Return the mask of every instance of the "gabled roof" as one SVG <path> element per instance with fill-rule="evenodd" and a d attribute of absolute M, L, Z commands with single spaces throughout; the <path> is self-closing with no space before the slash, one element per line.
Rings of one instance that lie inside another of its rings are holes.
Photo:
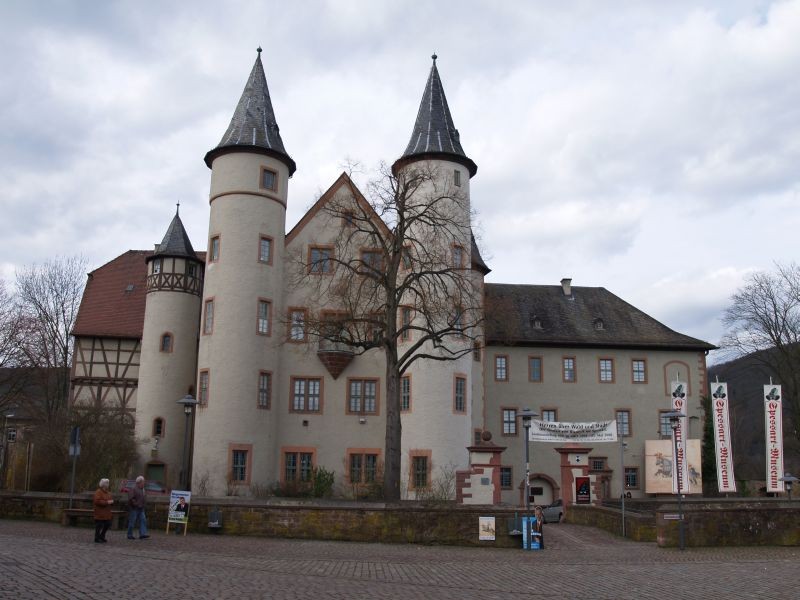
<path fill-rule="evenodd" d="M 162 241 L 155 249 L 153 256 L 189 257 L 197 260 L 197 255 L 192 246 L 191 242 L 179 216 L 178 210 L 168 228 L 166 233 Z"/>
<path fill-rule="evenodd" d="M 336 194 L 343 186 L 347 186 L 361 209 L 364 215 L 368 215 L 375 220 L 379 227 L 383 229 L 385 235 L 390 236 L 391 232 L 360 191 L 346 172 L 343 172 L 337 179 L 320 197 L 301 219 L 287 234 L 285 238 L 285 245 L 287 245 L 301 232 Z"/>
<path fill-rule="evenodd" d="M 433 54 L 433 63 L 426 84 L 410 140 L 403 154 L 395 163 L 394 168 L 417 159 L 448 159 L 463 165 L 468 169 L 471 178 L 477 171 L 477 166 L 465 153 L 460 142 L 460 135 L 454 124 L 445 95 L 436 64 L 437 55 Z"/>
<path fill-rule="evenodd" d="M 218 146 L 207 153 L 204 160 L 210 169 L 215 157 L 229 152 L 238 151 L 246 151 L 269 155 L 283 162 L 288 167 L 290 176 L 296 171 L 296 164 L 285 150 L 273 109 L 261 58 L 261 47 L 241 97 L 229 125 Z"/>
<path fill-rule="evenodd" d="M 138 338 L 142 337 L 146 294 L 147 258 L 152 256 L 152 251 L 130 250 L 108 263 L 89 273 L 86 286 L 72 334 L 76 336 L 84 336 Z"/>
<path fill-rule="evenodd" d="M 571 293 L 568 297 L 561 286 L 502 284 L 485 284 L 486 344 L 533 346 L 612 347 L 682 350 L 712 350 L 715 346 L 672 330 L 602 287 L 571 287 Z"/>

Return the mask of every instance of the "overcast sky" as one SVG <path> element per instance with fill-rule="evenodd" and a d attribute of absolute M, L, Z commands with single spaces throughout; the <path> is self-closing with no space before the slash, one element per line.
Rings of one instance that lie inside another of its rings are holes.
<path fill-rule="evenodd" d="M 717 344 L 722 333 L 720 314 L 747 273 L 799 258 L 800 246 L 800 1 L 638 2 L 487 2 L 272 1 L 117 2 L 2 0 L 0 18 L 0 277 L 11 283 L 16 268 L 58 255 L 83 254 L 94 269 L 129 249 L 148 249 L 161 239 L 180 201 L 181 214 L 196 250 L 206 248 L 209 172 L 202 160 L 225 131 L 260 46 L 281 136 L 298 169 L 290 183 L 287 231 L 339 174 L 347 159 L 359 160 L 369 172 L 381 161 L 394 162 L 408 143 L 434 50 L 448 101 L 466 153 L 479 167 L 471 188 L 483 256 L 492 269 L 489 282 L 555 284 L 569 276 L 577 286 L 603 286 L 678 331 Z"/>

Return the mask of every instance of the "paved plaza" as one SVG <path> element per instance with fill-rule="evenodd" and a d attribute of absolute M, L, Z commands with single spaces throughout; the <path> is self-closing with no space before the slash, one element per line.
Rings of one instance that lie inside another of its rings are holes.
<path fill-rule="evenodd" d="M 685 550 L 659 549 L 655 544 L 630 542 L 592 528 L 566 524 L 546 526 L 546 550 L 539 552 L 505 549 L 442 547 L 271 539 L 189 534 L 186 538 L 154 531 L 150 540 L 127 540 L 123 531 L 110 531 L 108 544 L 93 544 L 93 529 L 69 528 L 49 523 L 0 520 L 0 599 L 73 599 L 230 598 L 240 600 L 260 598 L 289 599 L 455 599 L 577 598 L 586 599 L 665 598 L 797 598 L 800 593 L 800 548 L 710 548 Z"/>

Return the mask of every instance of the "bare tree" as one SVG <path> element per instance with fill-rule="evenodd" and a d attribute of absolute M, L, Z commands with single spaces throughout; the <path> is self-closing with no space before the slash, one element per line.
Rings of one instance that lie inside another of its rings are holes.
<path fill-rule="evenodd" d="M 311 310 L 303 325 L 310 336 L 319 340 L 320 350 L 358 355 L 375 349 L 385 355 L 386 415 L 384 498 L 391 501 L 400 499 L 401 431 L 400 405 L 402 376 L 415 361 L 452 361 L 472 351 L 474 342 L 481 334 L 482 319 L 480 281 L 471 270 L 472 236 L 468 200 L 460 189 L 428 163 L 418 163 L 393 174 L 388 165 L 382 165 L 379 177 L 368 184 L 366 199 L 347 178 L 350 193 L 333 196 L 321 208 L 325 232 L 336 232 L 330 247 L 295 257 L 294 285 L 311 293 Z"/>
<path fill-rule="evenodd" d="M 24 371 L 18 368 L 20 364 L 20 354 L 17 342 L 21 319 L 13 296 L 7 289 L 4 281 L 0 279 L 0 414 L 4 413 L 17 403 L 19 394 L 24 386 Z"/>
<path fill-rule="evenodd" d="M 38 382 L 43 392 L 43 417 L 49 420 L 66 408 L 69 388 L 69 371 L 72 359 L 73 343 L 71 332 L 76 320 L 85 282 L 86 260 L 81 257 L 58 257 L 43 264 L 25 267 L 16 273 L 17 301 L 20 319 L 20 324 L 16 336 L 16 343 L 21 365 L 39 374 Z"/>
<path fill-rule="evenodd" d="M 800 441 L 800 428 L 797 421 L 800 413 L 800 266 L 792 262 L 788 265 L 777 264 L 775 273 L 759 272 L 750 276 L 743 287 L 732 296 L 730 305 L 724 313 L 723 322 L 728 330 L 722 341 L 722 346 L 737 356 L 751 355 L 752 359 L 775 375 L 783 388 L 783 395 L 788 415 L 792 421 L 790 429 Z"/>

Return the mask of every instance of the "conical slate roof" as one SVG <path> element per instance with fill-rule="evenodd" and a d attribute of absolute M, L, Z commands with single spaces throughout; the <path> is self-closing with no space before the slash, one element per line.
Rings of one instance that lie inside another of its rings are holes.
<path fill-rule="evenodd" d="M 215 157 L 226 153 L 240 150 L 270 155 L 280 160 L 288 166 L 290 176 L 296 171 L 296 164 L 287 153 L 284 147 L 276 120 L 261 59 L 261 49 L 259 46 L 256 60 L 228 128 L 217 147 L 206 154 L 205 161 L 209 169 Z"/>
<path fill-rule="evenodd" d="M 153 257 L 165 256 L 198 258 L 195 252 L 177 211 L 161 243 L 155 249 Z"/>
<path fill-rule="evenodd" d="M 395 164 L 409 162 L 417 158 L 443 158 L 463 164 L 469 171 L 471 177 L 475 175 L 477 166 L 465 153 L 461 145 L 458 131 L 455 126 L 449 109 L 436 63 L 437 56 L 433 54 L 433 62 L 420 105 L 410 141 L 402 156 Z"/>

